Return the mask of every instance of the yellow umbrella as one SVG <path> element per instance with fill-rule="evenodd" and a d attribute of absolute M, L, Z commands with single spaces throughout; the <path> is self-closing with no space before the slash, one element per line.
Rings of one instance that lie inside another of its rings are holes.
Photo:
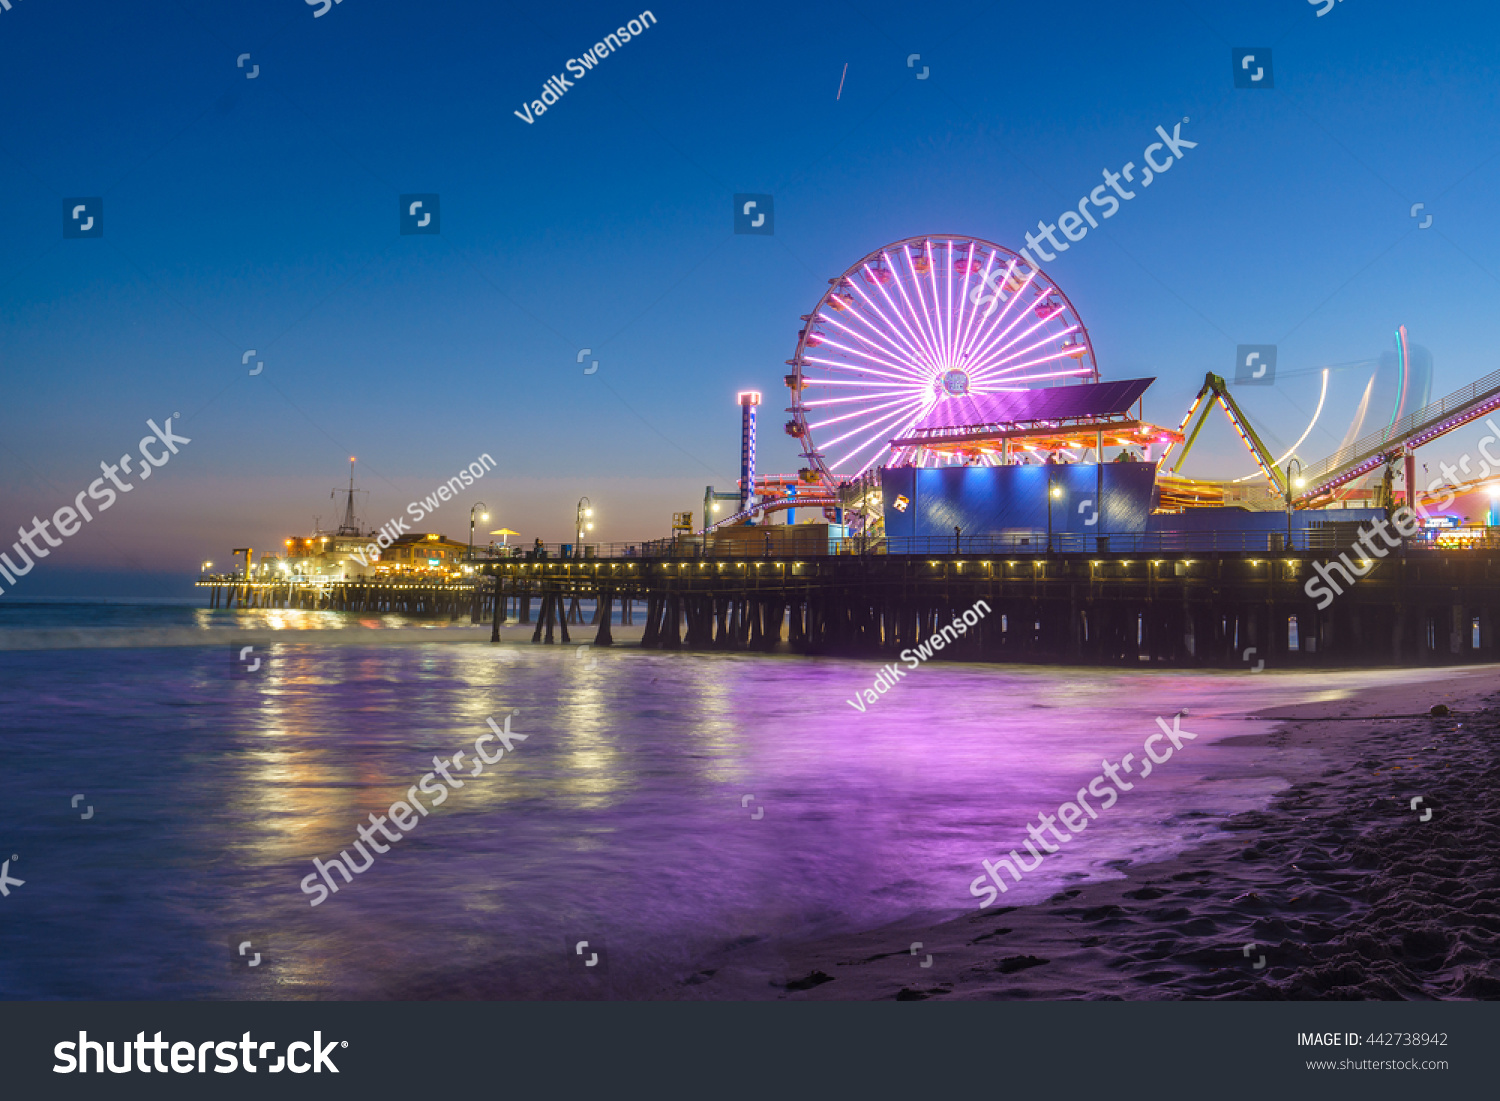
<path fill-rule="evenodd" d="M 502 536 L 502 546 L 506 545 L 507 538 L 511 535 L 519 535 L 519 532 L 506 528 L 502 528 L 490 532 L 489 535 L 498 535 Z"/>

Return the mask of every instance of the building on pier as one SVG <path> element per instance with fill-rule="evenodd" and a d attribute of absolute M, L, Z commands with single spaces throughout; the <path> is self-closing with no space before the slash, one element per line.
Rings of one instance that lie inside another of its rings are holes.
<path fill-rule="evenodd" d="M 347 580 L 366 576 L 373 572 L 375 563 L 359 559 L 375 535 L 348 535 L 316 533 L 311 535 L 285 539 L 286 556 L 278 560 L 267 560 L 262 563 L 262 573 L 269 567 L 272 575 L 332 580 Z"/>
<path fill-rule="evenodd" d="M 440 533 L 409 533 L 399 537 L 387 548 L 381 551 L 375 569 L 377 576 L 414 576 L 444 578 L 463 576 L 468 544 L 451 539 Z"/>

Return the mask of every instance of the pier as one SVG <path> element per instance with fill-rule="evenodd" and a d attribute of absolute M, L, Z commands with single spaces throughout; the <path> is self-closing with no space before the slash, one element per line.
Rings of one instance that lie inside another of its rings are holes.
<path fill-rule="evenodd" d="M 496 641 L 501 621 L 534 625 L 533 642 L 611 646 L 615 605 L 622 625 L 641 623 L 643 648 L 669 650 L 789 651 L 801 654 L 894 658 L 927 640 L 981 600 L 989 609 L 978 624 L 934 656 L 938 660 L 1243 669 L 1455 664 L 1497 660 L 1494 624 L 1500 592 L 1500 549 L 1403 548 L 1369 564 L 1369 571 L 1323 609 L 1303 590 L 1317 563 L 1337 558 L 1336 548 L 1292 550 L 1056 552 L 1019 554 L 1014 549 L 956 553 L 951 545 L 945 554 L 840 553 L 803 558 L 667 556 L 475 561 L 470 578 L 446 583 L 366 578 L 342 582 L 204 577 L 212 608 L 292 608 L 428 616 L 490 624 Z M 1363 551 L 1345 550 L 1357 562 Z"/>

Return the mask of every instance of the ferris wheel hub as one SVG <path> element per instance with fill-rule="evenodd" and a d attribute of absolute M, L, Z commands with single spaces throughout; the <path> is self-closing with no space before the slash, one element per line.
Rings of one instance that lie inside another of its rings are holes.
<path fill-rule="evenodd" d="M 941 379 L 941 387 L 948 395 L 959 396 L 968 393 L 970 381 L 969 377 L 963 370 L 953 369 L 946 372 Z"/>

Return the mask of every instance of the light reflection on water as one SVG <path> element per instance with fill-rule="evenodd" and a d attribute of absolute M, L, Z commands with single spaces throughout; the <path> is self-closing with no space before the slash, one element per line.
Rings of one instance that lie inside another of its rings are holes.
<path fill-rule="evenodd" d="M 504 662 L 486 642 L 327 645 L 293 613 L 261 676 L 231 678 L 228 646 L 17 651 L 0 654 L 0 752 L 8 787 L 0 840 L 26 883 L 0 905 L 0 998 L 580 996 L 652 994 L 736 938 L 785 939 L 877 925 L 916 912 L 942 917 L 977 905 L 967 892 L 981 861 L 1021 844 L 1027 819 L 1060 803 L 1155 730 L 1154 717 L 1190 708 L 1184 727 L 1201 735 L 1003 901 L 1035 901 L 1075 878 L 1113 874 L 1110 861 L 1163 858 L 1211 831 L 1220 816 L 1263 804 L 1279 786 L 1266 749 L 1212 748 L 1224 736 L 1267 729 L 1238 717 L 1245 711 L 1429 673 L 1238 674 L 929 665 L 911 673 L 862 715 L 844 701 L 873 681 L 879 662 L 745 655 L 590 651 L 594 666 L 568 648 L 520 647 Z M 313 859 L 352 849 L 357 824 L 385 811 L 443 757 L 464 749 L 512 708 L 524 743 L 450 797 L 353 883 L 314 909 L 298 887 Z M 609 979 L 567 971 L 564 940 L 580 933 L 609 943 Z M 227 944 L 249 933 L 270 938 L 265 971 L 234 970 Z M 97 815 L 81 822 L 67 804 L 83 791 Z M 764 996 L 764 981 L 740 995 Z"/>

